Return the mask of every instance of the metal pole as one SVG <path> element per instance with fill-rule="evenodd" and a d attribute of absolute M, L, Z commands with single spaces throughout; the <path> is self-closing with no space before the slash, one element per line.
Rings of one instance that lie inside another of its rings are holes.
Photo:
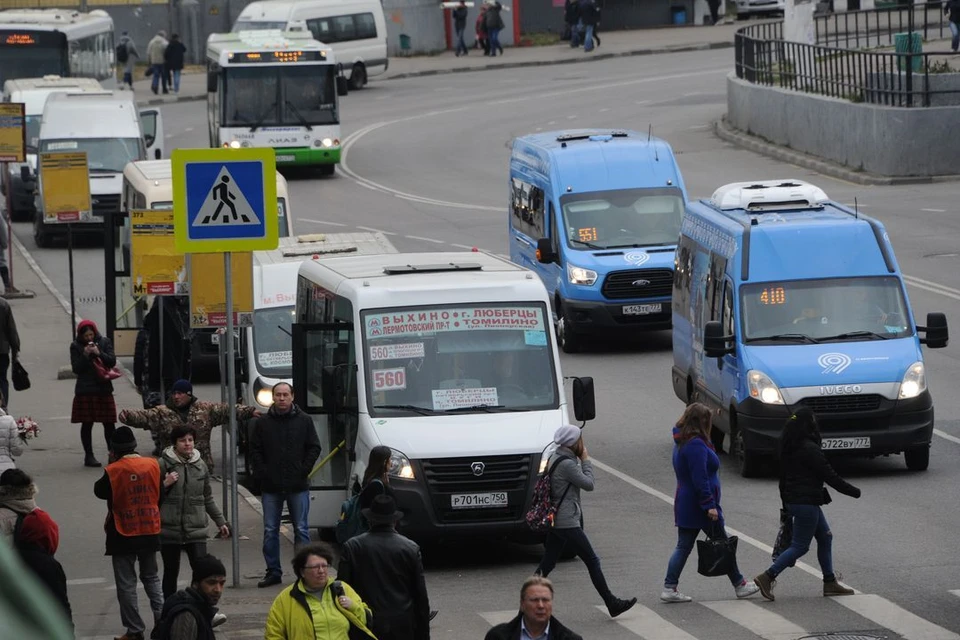
<path fill-rule="evenodd" d="M 12 180 L 10 179 L 9 172 L 10 165 L 7 163 L 0 163 L 0 167 L 3 171 L 3 178 L 5 185 L 5 189 L 6 207 L 5 205 L 8 242 L 8 268 L 10 287 L 14 290 L 13 245 L 12 220 L 12 197 L 11 193 L 12 187 Z M 8 290 L 4 293 L 10 293 Z"/>
<path fill-rule="evenodd" d="M 239 538 L 238 505 L 236 448 L 237 436 L 237 423 L 235 389 L 234 344 L 233 336 L 234 332 L 232 278 L 232 256 L 231 252 L 225 252 L 224 257 L 226 308 L 227 369 L 227 394 L 228 402 L 231 452 L 229 456 L 230 466 L 231 498 L 231 512 L 234 516 L 232 542 L 232 557 L 233 587 L 240 587 Z"/>
<path fill-rule="evenodd" d="M 164 312 L 163 305 L 163 295 L 157 297 L 158 310 L 159 354 L 159 368 L 158 370 L 160 389 L 161 402 L 166 403 L 165 388 L 163 373 L 163 362 L 165 358 L 164 344 L 163 317 Z"/>
<path fill-rule="evenodd" d="M 73 242 L 72 223 L 67 223 L 68 266 L 69 282 L 70 295 L 71 315 L 70 319 L 71 327 L 71 342 L 75 339 L 76 333 L 76 327 L 75 292 L 74 272 L 73 251 Z"/>
<path fill-rule="evenodd" d="M 238 520 L 236 514 L 231 514 L 229 510 L 230 506 L 228 491 L 227 471 L 228 459 L 228 435 L 221 430 L 222 455 L 221 460 L 224 467 L 222 474 L 222 501 L 223 509 L 229 522 L 234 523 Z M 223 382 L 227 379 L 226 368 L 226 346 L 223 340 L 224 336 L 221 333 L 218 348 L 218 360 L 220 373 L 221 387 L 221 402 L 228 403 L 227 389 Z"/>

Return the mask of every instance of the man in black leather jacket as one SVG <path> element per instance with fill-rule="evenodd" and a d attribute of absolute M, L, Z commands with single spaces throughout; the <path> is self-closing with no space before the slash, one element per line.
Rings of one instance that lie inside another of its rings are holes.
<path fill-rule="evenodd" d="M 343 547 L 337 573 L 338 578 L 350 584 L 375 613 L 369 628 L 379 640 L 429 640 L 429 605 L 419 545 L 396 532 L 395 526 L 403 514 L 397 510 L 394 498 L 384 494 L 375 497 L 370 508 L 361 510 L 370 525 L 370 530 L 347 541 Z"/>

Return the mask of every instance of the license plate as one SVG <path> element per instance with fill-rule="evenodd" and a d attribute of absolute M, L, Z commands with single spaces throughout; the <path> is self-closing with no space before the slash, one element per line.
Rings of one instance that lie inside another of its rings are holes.
<path fill-rule="evenodd" d="M 662 303 L 656 303 L 654 304 L 628 305 L 622 307 L 622 313 L 625 315 L 645 315 L 658 313 L 662 313 Z"/>
<path fill-rule="evenodd" d="M 472 508 L 486 508 L 503 507 L 508 506 L 508 494 L 505 492 L 496 492 L 492 493 L 466 494 L 453 494 L 451 497 L 451 505 L 453 509 Z"/>
<path fill-rule="evenodd" d="M 276 155 L 276 162 L 294 162 L 296 159 L 294 155 Z"/>
<path fill-rule="evenodd" d="M 867 449 L 871 447 L 871 437 L 851 437 L 849 438 L 822 438 L 822 449 L 827 450 Z"/>

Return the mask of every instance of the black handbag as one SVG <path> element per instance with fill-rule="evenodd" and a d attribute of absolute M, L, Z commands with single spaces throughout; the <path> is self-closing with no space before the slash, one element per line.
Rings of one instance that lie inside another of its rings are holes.
<path fill-rule="evenodd" d="M 31 385 L 28 373 L 21 363 L 15 360 L 12 364 L 12 375 L 11 375 L 14 388 L 17 391 L 24 391 L 29 389 Z"/>
<path fill-rule="evenodd" d="M 791 546 L 793 535 L 793 517 L 786 508 L 781 508 L 780 513 L 780 525 L 773 549 L 772 554 L 772 560 L 776 561 L 779 556 L 787 549 Z M 796 565 L 794 561 L 790 566 Z"/>
<path fill-rule="evenodd" d="M 709 537 L 705 540 L 697 540 L 698 560 L 698 573 L 704 576 L 713 577 L 727 575 L 736 567 L 736 554 L 738 543 L 738 536 L 731 536 L 725 539 L 719 537 L 711 538 Z"/>

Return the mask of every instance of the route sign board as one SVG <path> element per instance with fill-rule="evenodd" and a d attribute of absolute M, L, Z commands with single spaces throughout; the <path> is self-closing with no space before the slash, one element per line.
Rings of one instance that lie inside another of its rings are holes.
<path fill-rule="evenodd" d="M 217 254 L 195 254 L 188 255 L 188 261 L 190 304 L 190 328 L 227 327 L 225 272 L 223 266 L 224 257 Z M 234 263 L 231 276 L 233 307 L 233 326 L 244 327 L 252 325 L 254 304 L 252 275 L 253 269 L 251 252 L 232 253 Z"/>
<path fill-rule="evenodd" d="M 13 162 L 22 163 L 26 161 L 25 118 L 25 108 L 23 103 L 0 103 L 0 162 Z"/>
<path fill-rule="evenodd" d="M 189 284 L 187 277 L 184 253 L 175 250 L 173 210 L 134 210 L 130 212 L 131 230 L 131 275 L 133 283 L 133 295 L 138 297 L 149 295 L 184 295 L 189 293 Z"/>
<path fill-rule="evenodd" d="M 85 151 L 78 152 L 63 152 L 41 153 L 39 163 L 42 193 L 44 224 L 80 222 L 90 219 L 91 203 L 87 156 Z"/>

